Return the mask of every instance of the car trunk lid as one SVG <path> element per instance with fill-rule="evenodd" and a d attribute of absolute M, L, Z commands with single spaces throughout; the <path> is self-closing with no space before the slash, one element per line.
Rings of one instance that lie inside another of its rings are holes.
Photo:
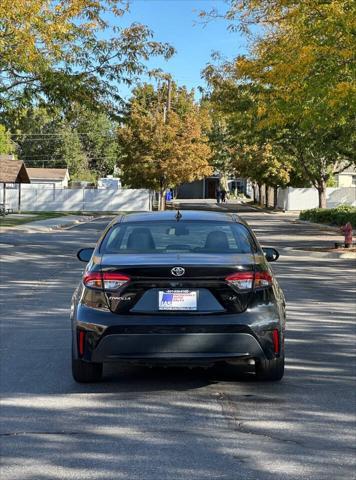
<path fill-rule="evenodd" d="M 179 311 L 188 314 L 237 313 L 245 311 L 251 300 L 252 290 L 240 291 L 226 281 L 227 277 L 240 273 L 255 272 L 255 259 L 253 254 L 176 254 L 160 254 L 140 255 L 139 262 L 137 255 L 125 254 L 103 254 L 101 262 L 101 271 L 103 276 L 125 276 L 130 279 L 118 289 L 105 288 L 105 293 L 108 305 L 111 311 L 118 314 L 150 314 L 154 313 L 161 315 L 173 314 Z"/>

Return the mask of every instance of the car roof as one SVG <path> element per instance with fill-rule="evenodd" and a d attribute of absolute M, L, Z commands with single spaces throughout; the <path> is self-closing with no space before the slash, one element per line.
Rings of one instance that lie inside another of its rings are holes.
<path fill-rule="evenodd" d="M 180 220 L 196 221 L 200 220 L 207 221 L 215 221 L 234 222 L 245 223 L 237 214 L 222 212 L 198 210 L 179 210 L 181 216 Z M 167 210 L 166 211 L 144 212 L 126 213 L 115 218 L 112 224 L 124 222 L 127 223 L 131 222 L 169 221 L 176 220 L 177 210 Z"/>

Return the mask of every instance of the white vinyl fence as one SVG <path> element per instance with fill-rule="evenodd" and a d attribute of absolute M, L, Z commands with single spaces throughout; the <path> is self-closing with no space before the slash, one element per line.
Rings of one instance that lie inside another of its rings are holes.
<path fill-rule="evenodd" d="M 287 210 L 296 210 L 296 211 L 314 208 L 318 208 L 318 191 L 314 188 L 294 188 L 288 187 L 287 189 L 278 189 L 278 195 L 277 206 L 282 209 Z M 338 188 L 326 188 L 327 208 L 333 208 L 339 205 L 344 204 L 356 206 L 356 187 L 342 187 Z"/>
<path fill-rule="evenodd" d="M 34 185 L 22 184 L 21 188 L 20 203 L 21 211 L 147 211 L 151 210 L 151 194 L 149 190 L 143 189 L 82 189 L 38 188 Z M 6 206 L 17 211 L 19 206 L 19 194 L 18 185 L 14 185 L 10 188 L 6 188 Z M 3 189 L 0 184 L 0 203 L 3 203 Z"/>

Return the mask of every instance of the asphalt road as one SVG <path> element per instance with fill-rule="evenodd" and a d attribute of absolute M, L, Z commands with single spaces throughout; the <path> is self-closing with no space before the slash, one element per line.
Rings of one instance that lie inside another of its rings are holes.
<path fill-rule="evenodd" d="M 283 256 L 273 265 L 286 295 L 288 304 L 287 365 L 284 381 L 274 384 L 262 383 L 214 369 L 206 370 L 126 368 L 107 367 L 104 382 L 96 385 L 78 385 L 72 380 L 70 372 L 70 334 L 69 307 L 71 294 L 80 277 L 82 266 L 75 258 L 77 248 L 93 244 L 108 220 L 103 219 L 68 230 L 45 234 L 25 234 L 3 233 L 0 240 L 2 297 L 0 342 L 1 430 L 1 480 L 97 479 L 154 480 L 206 480 L 210 479 L 247 480 L 305 480 L 349 480 L 355 478 L 355 324 L 355 267 L 350 260 L 293 256 Z M 265 244 L 278 246 L 294 235 L 288 222 L 279 222 L 274 215 L 246 211 L 245 216 Z"/>

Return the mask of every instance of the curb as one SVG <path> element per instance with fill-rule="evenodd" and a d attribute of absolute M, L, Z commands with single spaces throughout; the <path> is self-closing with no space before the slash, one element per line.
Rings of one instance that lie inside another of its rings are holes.
<path fill-rule="evenodd" d="M 342 236 L 342 234 L 340 230 L 340 227 L 328 225 L 329 224 L 324 224 L 306 221 L 297 219 L 293 221 L 293 223 L 300 224 L 309 225 L 317 228 L 320 230 L 325 230 L 339 233 L 340 236 Z"/>
<path fill-rule="evenodd" d="M 257 211 L 269 214 L 285 214 L 288 212 L 283 212 L 283 210 L 282 210 L 276 209 L 278 210 L 273 209 L 271 210 L 261 206 L 261 207 L 254 205 L 256 204 L 252 205 L 250 203 L 246 202 L 241 202 L 241 204 L 256 211 Z"/>
<path fill-rule="evenodd" d="M 352 259 L 356 260 L 356 252 L 326 252 L 316 251 L 310 250 L 294 249 L 290 247 L 282 247 L 277 249 L 281 254 L 281 256 L 288 256 L 305 257 L 310 256 L 320 258 L 343 259 Z"/>
<path fill-rule="evenodd" d="M 92 221 L 98 217 L 92 216 L 88 216 L 68 222 L 51 226 L 31 226 L 31 222 L 22 225 L 9 227 L 2 227 L 2 232 L 6 232 L 33 233 L 44 233 L 59 230 L 65 230 L 70 228 L 78 224 L 84 223 L 88 223 Z"/>
<path fill-rule="evenodd" d="M 244 202 L 240 204 L 243 205 L 257 212 L 263 213 L 271 215 L 277 215 L 284 219 L 286 221 L 287 221 L 293 222 L 294 220 L 290 217 L 299 215 L 299 211 L 294 211 L 292 210 L 288 211 L 284 211 L 281 209 L 266 209 L 265 207 L 261 207 Z"/>
<path fill-rule="evenodd" d="M 50 226 L 48 230 L 50 231 L 61 230 L 66 230 L 71 228 L 79 224 L 92 222 L 95 218 L 100 218 L 98 217 L 92 216 L 81 219 L 78 219 L 68 223 L 60 224 L 51 227 Z"/>

